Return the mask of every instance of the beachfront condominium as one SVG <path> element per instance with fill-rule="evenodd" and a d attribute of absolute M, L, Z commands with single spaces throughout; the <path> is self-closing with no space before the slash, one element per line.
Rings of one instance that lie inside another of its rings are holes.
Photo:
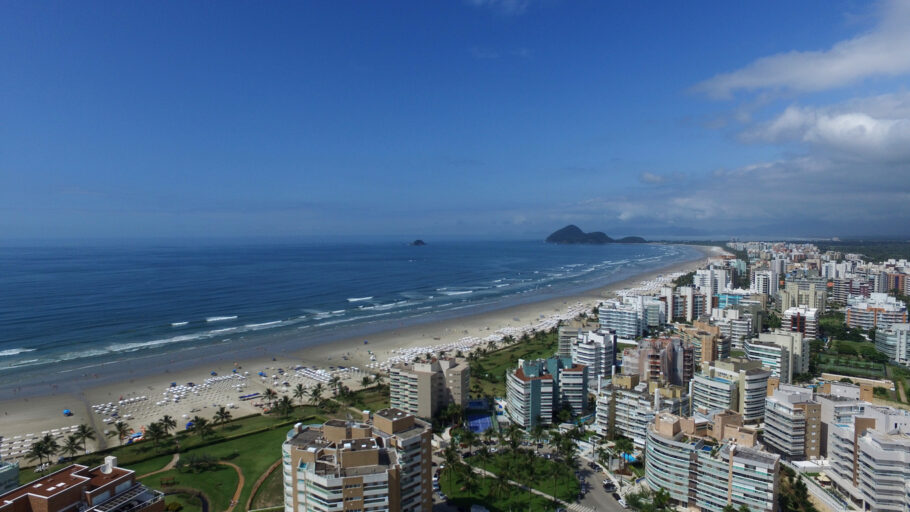
<path fill-rule="evenodd" d="M 595 419 L 595 431 L 606 438 L 612 438 L 618 434 L 630 438 L 637 447 L 643 448 L 646 440 L 647 427 L 653 420 L 657 412 L 663 411 L 688 416 L 688 398 L 683 387 L 669 385 L 657 388 L 639 380 L 639 375 L 616 375 L 612 379 L 606 378 L 600 379 L 598 389 Z"/>
<path fill-rule="evenodd" d="M 717 268 L 713 267 L 706 269 L 698 269 L 693 277 L 693 282 L 694 286 L 710 297 L 715 297 L 722 291 L 732 287 L 732 270 L 728 268 Z"/>
<path fill-rule="evenodd" d="M 567 358 L 571 357 L 572 346 L 584 332 L 600 328 L 597 318 L 591 318 L 585 317 L 561 321 L 557 330 L 558 336 L 557 357 L 563 358 Z"/>
<path fill-rule="evenodd" d="M 869 298 L 861 297 L 851 297 L 847 299 L 846 316 L 846 322 L 849 327 L 862 329 L 883 328 L 893 324 L 907 323 L 908 319 L 907 312 L 907 307 L 905 303 L 885 293 L 871 293 Z"/>
<path fill-rule="evenodd" d="M 615 300 L 610 300 L 602 302 L 598 309 L 598 315 L 601 329 L 605 331 L 613 331 L 619 338 L 626 339 L 634 339 L 642 335 L 643 330 L 642 321 L 639 311 L 633 305 L 625 304 Z"/>
<path fill-rule="evenodd" d="M 451 403 L 466 406 L 469 396 L 470 366 L 465 362 L 450 358 L 434 358 L 426 360 L 420 360 L 410 363 L 401 363 L 390 367 L 390 406 L 422 418 L 430 418 Z"/>
<path fill-rule="evenodd" d="M 777 508 L 779 457 L 756 448 L 751 443 L 735 442 L 724 439 L 718 440 L 709 436 L 707 426 L 698 422 L 693 418 L 683 418 L 667 413 L 660 413 L 648 427 L 645 451 L 645 480 L 652 491 L 662 489 L 668 492 L 673 504 L 696 510 L 720 512 L 729 504 L 736 508 L 744 506 L 753 511 L 773 512 Z M 751 435 L 740 439 L 751 439 Z"/>
<path fill-rule="evenodd" d="M 782 312 L 781 320 L 783 329 L 793 332 L 800 332 L 805 338 L 810 339 L 817 337 L 819 317 L 819 309 L 802 306 L 788 308 Z"/>
<path fill-rule="evenodd" d="M 91 468 L 78 464 L 74 464 L 46 475 L 0 495 L 0 512 L 59 512 L 70 511 L 91 512 L 161 512 L 165 510 L 164 495 L 137 482 L 134 471 L 118 467 L 116 457 L 109 456 L 104 459 L 104 464 Z"/>
<path fill-rule="evenodd" d="M 828 443 L 828 466 L 826 474 L 836 489 L 864 510 L 903 512 L 910 510 L 910 496 L 907 485 L 910 480 L 910 412 L 869 404 L 862 413 L 851 418 L 851 422 L 830 425 Z"/>
<path fill-rule="evenodd" d="M 613 372 L 614 358 L 617 336 L 610 332 L 585 331 L 579 334 L 570 347 L 570 356 L 573 363 L 586 366 L 589 381 L 595 385 L 600 377 L 610 377 Z"/>
<path fill-rule="evenodd" d="M 285 512 L 369 511 L 393 510 L 409 512 L 429 512 L 432 508 L 431 468 L 432 436 L 430 425 L 399 409 L 392 408 L 375 412 L 371 422 L 358 422 L 331 420 L 321 425 L 296 425 L 288 433 L 282 448 Z"/>
<path fill-rule="evenodd" d="M 887 355 L 891 361 L 904 365 L 910 364 L 910 323 L 896 323 L 878 328 L 875 333 L 875 345 L 877 350 Z"/>
<path fill-rule="evenodd" d="M 764 416 L 765 400 L 767 393 L 768 380 L 771 376 L 771 372 L 763 368 L 760 361 L 752 361 L 742 358 L 731 358 L 702 364 L 701 372 L 691 380 L 689 392 L 692 412 L 698 410 L 707 412 L 727 409 L 740 413 L 745 423 L 760 422 Z"/>
<path fill-rule="evenodd" d="M 820 456 L 821 444 L 821 405 L 813 399 L 813 389 L 784 384 L 778 387 L 765 401 L 765 425 L 763 439 L 768 448 L 788 460 L 816 459 Z"/>
<path fill-rule="evenodd" d="M 784 383 L 791 383 L 795 375 L 809 372 L 809 343 L 802 333 L 779 330 L 767 333 L 761 333 L 757 339 L 746 340 L 743 345 L 746 359 L 757 361 L 772 372 L 772 376 L 777 377 Z"/>
<path fill-rule="evenodd" d="M 574 415 L 581 415 L 587 408 L 588 380 L 588 369 L 585 365 L 575 364 L 568 358 L 551 357 L 551 358 L 526 361 L 520 359 L 517 368 L 507 373 L 507 415 L 510 420 L 526 429 L 531 428 L 539 422 L 549 425 L 561 408 L 568 407 Z"/>

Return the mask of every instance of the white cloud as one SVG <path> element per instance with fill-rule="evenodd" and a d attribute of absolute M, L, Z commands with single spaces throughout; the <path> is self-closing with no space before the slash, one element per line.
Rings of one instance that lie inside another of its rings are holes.
<path fill-rule="evenodd" d="M 880 13 L 880 23 L 871 31 L 837 43 L 827 50 L 819 51 L 794 51 L 763 57 L 738 70 L 717 75 L 697 85 L 694 89 L 716 98 L 730 98 L 737 90 L 751 91 L 765 89 L 804 91 L 819 91 L 844 86 L 872 76 L 898 76 L 910 72 L 910 1 L 892 0 L 883 4 Z"/>
<path fill-rule="evenodd" d="M 476 7 L 487 8 L 501 14 L 511 16 L 524 14 L 529 4 L 529 0 L 468 0 L 468 3 Z"/>
<path fill-rule="evenodd" d="M 640 176 L 641 181 L 645 183 L 652 184 L 661 184 L 666 181 L 666 177 L 649 172 L 643 172 Z"/>
<path fill-rule="evenodd" d="M 825 107 L 808 107 L 790 106 L 776 118 L 766 123 L 760 124 L 743 134 L 744 140 L 774 142 L 798 142 L 805 143 L 832 156 L 848 156 L 873 161 L 910 161 L 910 93 L 899 93 L 854 100 L 841 105 Z"/>

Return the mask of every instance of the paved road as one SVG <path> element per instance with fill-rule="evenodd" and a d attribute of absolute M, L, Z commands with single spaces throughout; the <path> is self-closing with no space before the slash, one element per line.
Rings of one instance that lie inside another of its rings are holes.
<path fill-rule="evenodd" d="M 606 477 L 602 471 L 593 471 L 585 466 L 580 471 L 580 481 L 587 484 L 588 491 L 579 504 L 586 508 L 598 511 L 617 512 L 625 512 L 624 508 L 620 506 L 610 493 L 604 490 L 602 482 Z"/>

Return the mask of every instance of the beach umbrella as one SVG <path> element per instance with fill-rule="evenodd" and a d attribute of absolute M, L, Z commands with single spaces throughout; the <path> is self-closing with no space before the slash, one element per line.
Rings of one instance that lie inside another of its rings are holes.
<path fill-rule="evenodd" d="M 212 372 L 210 373 L 212 376 L 216 376 L 218 374 L 214 371 L 210 371 Z"/>
<path fill-rule="evenodd" d="M 72 413 L 70 409 L 64 409 L 63 411 L 63 415 L 68 416 L 72 415 Z"/>

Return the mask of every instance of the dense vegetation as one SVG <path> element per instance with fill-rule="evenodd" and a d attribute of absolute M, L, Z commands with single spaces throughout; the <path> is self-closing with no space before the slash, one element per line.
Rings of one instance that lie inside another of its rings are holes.
<path fill-rule="evenodd" d="M 848 240 L 834 242 L 814 242 L 820 251 L 838 251 L 844 253 L 852 253 L 861 254 L 866 258 L 874 262 L 880 262 L 891 258 L 898 259 L 910 259 L 910 242 L 904 241 L 890 241 L 886 240 L 878 241 Z"/>

